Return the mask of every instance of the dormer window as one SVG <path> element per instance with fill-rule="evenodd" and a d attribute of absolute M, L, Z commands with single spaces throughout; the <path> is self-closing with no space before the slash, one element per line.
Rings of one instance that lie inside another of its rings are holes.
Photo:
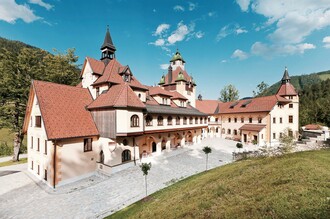
<path fill-rule="evenodd" d="M 126 82 L 130 82 L 130 75 L 128 74 L 124 74 L 123 77 L 124 81 Z"/>

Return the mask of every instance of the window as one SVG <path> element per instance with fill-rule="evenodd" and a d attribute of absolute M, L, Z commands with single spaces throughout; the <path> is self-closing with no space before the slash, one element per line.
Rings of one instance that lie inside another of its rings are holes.
<path fill-rule="evenodd" d="M 47 140 L 45 140 L 45 141 L 44 145 L 45 143 L 44 154 L 47 155 Z"/>
<path fill-rule="evenodd" d="M 293 133 L 290 129 L 288 132 L 288 135 L 291 137 L 293 137 Z"/>
<path fill-rule="evenodd" d="M 262 118 L 260 116 L 258 119 L 258 123 L 262 123 Z"/>
<path fill-rule="evenodd" d="M 153 119 L 151 115 L 147 115 L 146 118 L 146 126 L 152 126 L 152 123 Z"/>
<path fill-rule="evenodd" d="M 139 92 L 138 96 L 141 100 L 141 94 Z"/>
<path fill-rule="evenodd" d="M 186 125 L 187 123 L 187 118 L 185 116 L 183 119 L 183 125 Z"/>
<path fill-rule="evenodd" d="M 157 120 L 158 126 L 163 126 L 163 117 L 162 116 L 158 116 Z"/>
<path fill-rule="evenodd" d="M 131 116 L 131 120 L 130 118 L 131 123 L 131 127 L 139 127 L 139 117 L 136 115 Z"/>
<path fill-rule="evenodd" d="M 289 96 L 289 99 L 293 99 L 293 96 Z"/>
<path fill-rule="evenodd" d="M 249 120 L 249 123 L 252 123 L 252 118 L 250 116 Z"/>
<path fill-rule="evenodd" d="M 237 131 L 238 130 L 234 129 L 234 135 L 237 135 Z"/>
<path fill-rule="evenodd" d="M 283 133 L 281 131 L 280 136 L 281 139 L 283 137 Z"/>
<path fill-rule="evenodd" d="M 200 120 L 200 124 L 203 124 L 203 118 L 201 116 Z"/>
<path fill-rule="evenodd" d="M 282 117 L 280 117 L 280 123 L 282 123 Z"/>
<path fill-rule="evenodd" d="M 195 124 L 198 124 L 198 118 L 196 116 L 195 120 Z"/>
<path fill-rule="evenodd" d="M 289 104 L 289 108 L 293 108 L 293 104 Z"/>
<path fill-rule="evenodd" d="M 216 129 L 216 133 L 218 133 L 219 129 L 218 131 L 218 126 Z"/>
<path fill-rule="evenodd" d="M 176 125 L 180 125 L 180 117 L 178 115 L 176 118 Z"/>
<path fill-rule="evenodd" d="M 40 149 L 40 139 L 38 137 L 37 142 L 37 150 L 39 153 Z"/>
<path fill-rule="evenodd" d="M 84 140 L 84 152 L 92 151 L 92 138 L 87 138 L 85 139 Z"/>
<path fill-rule="evenodd" d="M 237 118 L 234 118 L 234 122 L 237 123 Z"/>
<path fill-rule="evenodd" d="M 131 159 L 131 151 L 129 150 L 124 150 L 122 153 L 122 162 L 130 161 Z"/>
<path fill-rule="evenodd" d="M 229 128 L 227 131 L 227 134 L 231 134 L 231 130 Z"/>
<path fill-rule="evenodd" d="M 44 173 L 44 180 L 47 181 L 47 170 L 45 168 Z"/>
<path fill-rule="evenodd" d="M 231 122 L 231 118 L 228 118 L 228 122 L 230 123 Z"/>
<path fill-rule="evenodd" d="M 210 122 L 210 118 L 208 118 L 208 122 Z"/>
<path fill-rule="evenodd" d="M 189 119 L 189 124 L 193 124 L 193 118 L 191 116 Z"/>
<path fill-rule="evenodd" d="M 38 175 L 40 175 L 40 165 L 38 165 L 37 172 Z"/>
<path fill-rule="evenodd" d="M 33 149 L 33 137 L 31 135 L 31 143 L 30 146 L 31 144 L 31 149 Z"/>
<path fill-rule="evenodd" d="M 31 170 L 33 170 L 33 165 L 34 167 L 33 162 L 33 161 L 31 161 Z"/>
<path fill-rule="evenodd" d="M 167 119 L 167 125 L 172 125 L 172 117 L 170 115 Z"/>
<path fill-rule="evenodd" d="M 225 134 L 225 129 L 223 127 L 222 131 L 222 134 Z"/>
<path fill-rule="evenodd" d="M 273 133 L 273 139 L 276 139 L 276 133 Z"/>
<path fill-rule="evenodd" d="M 99 96 L 99 92 L 100 90 L 98 86 L 96 89 L 96 96 L 97 98 Z"/>
<path fill-rule="evenodd" d="M 289 117 L 289 123 L 293 123 L 293 116 L 291 114 Z"/>
<path fill-rule="evenodd" d="M 126 139 L 123 140 L 123 145 L 126 146 L 128 145 L 128 140 Z"/>
<path fill-rule="evenodd" d="M 281 108 L 284 106 L 282 104 L 278 104 L 278 107 Z"/>
<path fill-rule="evenodd" d="M 276 118 L 274 116 L 273 118 L 273 122 L 275 125 L 276 121 Z"/>
<path fill-rule="evenodd" d="M 41 116 L 35 116 L 35 127 L 39 127 L 40 129 L 41 125 Z"/>
<path fill-rule="evenodd" d="M 241 118 L 241 123 L 244 123 L 244 117 Z"/>

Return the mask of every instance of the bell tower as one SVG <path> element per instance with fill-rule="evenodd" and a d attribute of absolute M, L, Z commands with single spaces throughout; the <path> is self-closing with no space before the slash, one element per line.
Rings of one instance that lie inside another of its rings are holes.
<path fill-rule="evenodd" d="M 116 49 L 114 45 L 110 34 L 109 27 L 108 25 L 107 28 L 107 29 L 103 44 L 102 43 L 101 49 L 102 53 L 101 58 L 101 60 L 107 64 L 109 63 L 109 61 L 115 58 L 115 53 Z"/>

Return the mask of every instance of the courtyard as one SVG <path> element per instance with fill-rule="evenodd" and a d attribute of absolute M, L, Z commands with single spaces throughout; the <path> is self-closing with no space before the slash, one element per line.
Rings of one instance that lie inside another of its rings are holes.
<path fill-rule="evenodd" d="M 27 170 L 27 164 L 22 164 L 0 168 L 0 218 L 102 218 L 139 200 L 145 196 L 145 190 L 144 177 L 138 165 L 122 170 L 111 175 L 111 177 L 98 174 L 77 182 L 58 187 L 55 191 L 41 182 L 37 182 L 33 176 Z M 236 150 L 236 142 L 229 140 L 217 138 L 206 138 L 201 143 L 176 149 L 172 151 L 149 157 L 142 162 L 151 162 L 152 166 L 148 178 L 148 195 L 176 182 L 177 181 L 205 170 L 205 155 L 201 149 L 205 146 L 211 146 L 212 152 L 209 156 L 208 168 L 211 169 L 232 162 L 232 152 Z"/>

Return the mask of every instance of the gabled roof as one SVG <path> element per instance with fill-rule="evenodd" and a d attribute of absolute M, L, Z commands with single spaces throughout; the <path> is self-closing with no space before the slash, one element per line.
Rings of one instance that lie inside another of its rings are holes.
<path fill-rule="evenodd" d="M 149 95 L 152 96 L 158 95 L 171 97 L 173 96 L 171 92 L 165 90 L 158 86 L 154 86 L 154 87 L 151 86 L 147 88 L 149 88 Z"/>
<path fill-rule="evenodd" d="M 172 96 L 171 99 L 175 100 L 173 99 L 189 100 L 187 98 L 178 92 L 176 91 L 169 91 Z"/>
<path fill-rule="evenodd" d="M 45 128 L 48 140 L 60 139 L 90 136 L 97 136 L 99 134 L 90 112 L 84 108 L 93 101 L 92 97 L 90 94 L 88 89 L 71 86 L 33 80 L 32 84 L 33 90 L 37 98 Z M 34 99 L 34 95 L 29 97 Z M 28 107 L 33 107 L 30 103 Z M 28 117 L 24 118 L 29 120 Z"/>
<path fill-rule="evenodd" d="M 128 84 L 121 84 L 117 85 L 113 85 L 106 93 L 103 93 L 94 100 L 88 107 L 88 109 L 103 108 L 110 108 L 112 107 L 117 108 L 126 107 L 141 108 L 145 108 L 145 106 L 137 96 L 135 93 Z"/>
<path fill-rule="evenodd" d="M 297 95 L 297 91 L 296 93 L 295 89 L 291 83 L 284 83 L 283 85 L 282 83 L 277 92 L 277 95 L 282 96 L 293 96 Z"/>
<path fill-rule="evenodd" d="M 169 82 L 169 77 L 168 72 L 165 76 L 165 84 L 170 84 L 175 83 L 175 82 L 178 78 L 179 73 L 181 72 L 183 75 L 184 80 L 183 78 L 183 80 L 187 82 L 192 81 L 192 79 L 185 70 L 181 69 L 181 67 L 177 67 L 173 72 L 172 70 L 172 81 Z"/>
<path fill-rule="evenodd" d="M 219 103 L 223 103 L 221 101 L 217 100 L 196 100 L 196 108 L 200 111 L 209 115 L 215 114 L 218 107 Z"/>
<path fill-rule="evenodd" d="M 286 103 L 292 102 L 278 95 L 271 95 L 273 96 L 268 96 L 255 98 L 236 101 L 230 102 L 219 103 L 219 114 L 237 113 L 258 112 L 270 112 L 277 103 L 288 104 Z"/>

